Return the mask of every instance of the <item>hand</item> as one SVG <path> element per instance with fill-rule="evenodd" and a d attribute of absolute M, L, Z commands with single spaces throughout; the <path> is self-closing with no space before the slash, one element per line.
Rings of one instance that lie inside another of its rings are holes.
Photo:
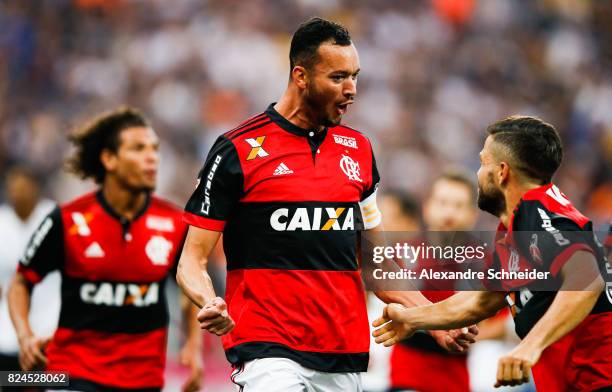
<path fill-rule="evenodd" d="M 399 304 L 394 303 L 388 305 L 384 308 L 382 317 L 375 320 L 372 324 L 375 327 L 381 327 L 372 332 L 372 336 L 376 338 L 375 342 L 379 344 L 381 343 L 386 347 L 393 345 L 404 339 L 413 335 L 416 330 L 407 321 L 403 313 L 407 311 L 407 308 Z"/>
<path fill-rule="evenodd" d="M 204 307 L 197 313 L 197 319 L 200 323 L 201 328 L 217 335 L 221 336 L 229 332 L 234 328 L 235 324 L 229 315 L 227 309 L 227 305 L 223 299 L 219 297 L 216 297 L 204 305 Z"/>
<path fill-rule="evenodd" d="M 201 352 L 198 344 L 187 342 L 181 350 L 179 356 L 181 364 L 190 368 L 190 375 L 183 385 L 182 390 L 184 392 L 194 392 L 199 390 L 202 386 L 203 369 Z"/>
<path fill-rule="evenodd" d="M 452 353 L 463 353 L 469 348 L 472 343 L 475 343 L 475 336 L 479 333 L 478 329 L 475 325 L 459 329 L 455 329 L 447 331 L 439 330 L 430 331 L 430 334 L 441 347 Z"/>
<path fill-rule="evenodd" d="M 497 380 L 495 385 L 495 389 L 501 386 L 515 386 L 529 381 L 530 377 L 530 371 L 532 367 L 539 359 L 541 355 L 541 350 L 528 347 L 521 343 L 509 353 L 499 359 L 498 363 Z"/>
<path fill-rule="evenodd" d="M 50 337 L 44 338 L 39 338 L 33 335 L 32 335 L 19 339 L 20 350 L 19 355 L 19 362 L 23 371 L 28 371 L 42 369 L 47 365 L 47 359 L 43 352 L 44 349 L 51 339 Z"/>

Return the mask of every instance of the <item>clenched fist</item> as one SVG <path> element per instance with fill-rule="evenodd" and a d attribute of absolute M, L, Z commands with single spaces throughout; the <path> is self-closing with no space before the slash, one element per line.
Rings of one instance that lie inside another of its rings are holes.
<path fill-rule="evenodd" d="M 229 332 L 234 328 L 235 324 L 228 312 L 226 303 L 221 297 L 216 297 L 204 305 L 204 307 L 197 313 L 197 319 L 200 323 L 200 328 L 212 333 L 221 336 Z"/>

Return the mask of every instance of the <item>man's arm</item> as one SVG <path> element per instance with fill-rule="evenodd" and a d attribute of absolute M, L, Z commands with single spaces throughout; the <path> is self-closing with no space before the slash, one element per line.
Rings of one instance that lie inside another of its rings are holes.
<path fill-rule="evenodd" d="M 192 392 L 197 391 L 201 388 L 202 382 L 202 373 L 203 369 L 202 360 L 202 340 L 201 331 L 196 316 L 199 309 L 184 295 L 180 294 L 180 301 L 183 318 L 183 324 L 185 328 L 186 339 L 184 344 L 180 351 L 180 361 L 182 365 L 190 368 L 190 373 L 189 377 L 183 386 L 183 392 Z"/>
<path fill-rule="evenodd" d="M 209 256 L 220 237 L 221 233 L 214 231 L 198 228 L 190 225 L 188 231 L 179 261 L 177 272 L 177 282 L 187 297 L 196 305 L 201 308 L 216 296 L 211 279 L 207 271 L 208 259 Z"/>
<path fill-rule="evenodd" d="M 180 258 L 177 271 L 177 282 L 187 297 L 201 309 L 197 316 L 201 328 L 220 336 L 229 332 L 234 327 L 234 323 L 228 313 L 225 301 L 221 298 L 216 296 L 210 277 L 207 271 L 208 258 L 222 233 L 190 226 Z"/>
<path fill-rule="evenodd" d="M 378 343 L 382 343 L 386 346 L 390 346 L 411 335 L 417 330 L 422 329 L 428 330 L 433 329 L 451 329 L 469 326 L 493 315 L 505 305 L 504 294 L 499 292 L 460 292 L 443 301 L 429 305 L 410 308 L 406 308 L 398 304 L 392 304 L 386 307 L 382 317 L 373 322 L 373 327 L 383 326 L 372 333 Z"/>
<path fill-rule="evenodd" d="M 432 330 L 428 331 L 440 346 L 450 351 L 457 352 L 462 352 L 468 348 L 470 344 L 475 342 L 475 337 L 478 333 L 478 328 L 475 326 L 470 326 L 461 330 L 453 330 L 449 331 L 443 330 Z M 408 308 L 430 305 L 433 304 L 423 294 L 408 282 L 408 286 L 405 291 L 393 290 L 374 290 L 374 294 L 382 301 L 388 304 L 392 303 L 396 303 Z M 386 246 L 384 235 L 384 228 L 382 222 L 379 225 L 363 232 L 362 233 L 365 244 L 379 245 L 381 243 Z M 386 261 L 386 263 L 393 263 L 393 265 L 387 265 L 388 270 L 400 269 L 399 265 L 391 261 Z"/>
<path fill-rule="evenodd" d="M 415 288 L 411 286 L 406 288 L 406 291 L 392 290 L 374 289 L 374 294 L 382 301 L 386 303 L 398 303 L 408 307 L 422 306 L 431 304 L 432 303 Z M 384 238 L 384 228 L 382 222 L 378 225 L 368 230 L 363 231 L 362 234 L 363 244 L 370 244 L 373 246 L 382 245 L 386 245 L 386 242 Z M 399 266 L 394 262 L 386 260 L 385 263 L 393 264 L 387 266 L 388 270 L 399 270 Z"/>
<path fill-rule="evenodd" d="M 40 338 L 35 336 L 29 322 L 29 316 L 32 287 L 39 282 L 51 271 L 60 269 L 64 256 L 63 224 L 60 209 L 57 207 L 46 216 L 30 239 L 23 255 L 19 261 L 19 266 L 8 289 L 7 297 L 10 315 L 16 332 L 20 348 L 19 359 L 22 370 L 31 370 L 43 367 L 47 362 L 42 350 L 49 341 L 50 337 Z"/>
<path fill-rule="evenodd" d="M 19 271 L 14 277 L 9 287 L 7 296 L 10 316 L 12 320 L 20 346 L 19 361 L 22 369 L 28 371 L 43 367 L 47 364 L 47 359 L 42 351 L 49 339 L 41 339 L 35 336 L 31 328 L 28 316 L 29 316 L 32 286 Z"/>
<path fill-rule="evenodd" d="M 583 321 L 593 308 L 604 288 L 604 283 L 598 271 L 596 259 L 589 251 L 576 251 L 561 269 L 562 286 L 547 311 L 516 348 L 499 360 L 496 386 L 509 385 L 517 385 L 529 380 L 530 369 L 538 360 L 543 350 L 563 337 Z"/>

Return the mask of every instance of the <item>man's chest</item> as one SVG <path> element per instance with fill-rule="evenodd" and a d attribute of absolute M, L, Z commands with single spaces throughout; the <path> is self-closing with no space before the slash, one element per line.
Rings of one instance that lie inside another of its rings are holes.
<path fill-rule="evenodd" d="M 274 200 L 297 201 L 312 201 L 319 200 L 352 202 L 359 201 L 362 193 L 372 181 L 372 160 L 369 146 L 359 144 L 355 138 L 338 136 L 330 132 L 319 142 L 289 134 L 276 133 L 260 136 L 237 142 L 236 146 L 244 176 L 244 196 L 242 201 L 263 201 Z"/>
<path fill-rule="evenodd" d="M 146 214 L 128 225 L 124 224 L 102 212 L 95 211 L 74 211 L 63 214 L 64 227 L 65 272 L 72 277 L 92 280 L 147 282 L 157 281 L 165 277 L 173 266 L 181 239 L 174 221 L 167 217 Z"/>

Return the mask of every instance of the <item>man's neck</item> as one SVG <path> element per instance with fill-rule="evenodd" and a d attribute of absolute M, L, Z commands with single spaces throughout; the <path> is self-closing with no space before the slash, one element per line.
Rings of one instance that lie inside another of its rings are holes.
<path fill-rule="evenodd" d="M 511 218 L 516 207 L 519 203 L 524 194 L 530 190 L 531 190 L 539 187 L 543 185 L 529 181 L 521 183 L 514 183 L 508 184 L 508 186 L 504 192 L 505 202 L 506 206 L 506 210 L 501 214 L 500 219 L 504 226 L 508 227 Z"/>
<path fill-rule="evenodd" d="M 32 204 L 34 205 L 21 207 L 13 206 L 13 210 L 16 215 L 22 222 L 26 222 L 29 219 L 35 208 L 36 204 Z"/>
<path fill-rule="evenodd" d="M 324 129 L 323 125 L 318 124 L 314 117 L 301 98 L 295 93 L 291 91 L 291 87 L 289 87 L 275 105 L 274 108 L 279 114 L 293 124 L 304 129 L 315 129 L 319 131 Z"/>
<path fill-rule="evenodd" d="M 137 192 L 127 189 L 119 184 L 116 180 L 107 177 L 102 187 L 102 194 L 105 200 L 114 211 L 121 216 L 129 220 L 133 220 L 136 215 L 143 207 L 147 199 L 147 191 L 141 191 Z"/>

